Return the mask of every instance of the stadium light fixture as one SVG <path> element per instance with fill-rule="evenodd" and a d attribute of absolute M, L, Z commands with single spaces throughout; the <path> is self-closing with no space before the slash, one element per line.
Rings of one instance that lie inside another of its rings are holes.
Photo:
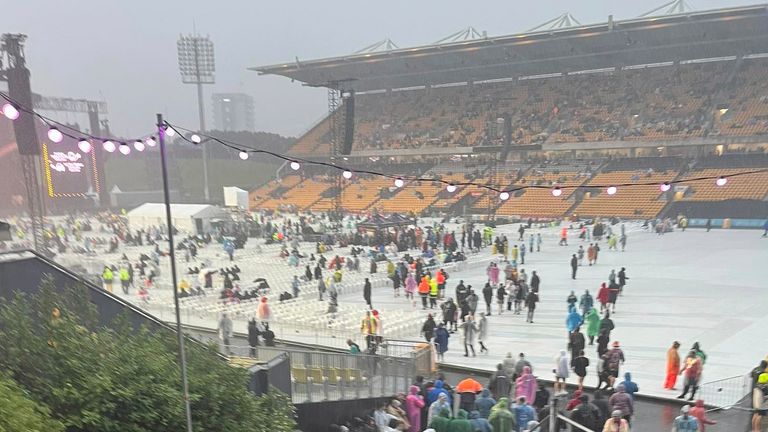
<path fill-rule="evenodd" d="M 394 184 L 396 188 L 400 188 L 404 186 L 404 182 L 402 178 L 397 178 L 396 180 L 395 178 Z"/>
<path fill-rule="evenodd" d="M 154 136 L 151 136 L 145 140 L 145 144 L 149 147 L 155 147 L 156 145 L 157 144 Z"/>
<path fill-rule="evenodd" d="M 54 127 L 52 127 L 48 130 L 47 135 L 50 140 L 55 143 L 60 143 L 63 139 L 63 135 L 61 131 Z"/>
<path fill-rule="evenodd" d="M 130 146 L 128 144 L 124 143 L 120 143 L 119 148 L 120 153 L 124 154 L 122 155 L 126 155 L 130 154 L 131 150 Z"/>
<path fill-rule="evenodd" d="M 90 142 L 85 138 L 81 138 L 78 142 L 78 148 L 84 153 L 88 153 L 92 150 L 92 146 Z"/>
<path fill-rule="evenodd" d="M 2 110 L 3 115 L 7 118 L 11 120 L 16 120 L 20 116 L 20 112 L 19 111 L 14 105 L 10 103 L 7 103 L 3 105 Z"/>
<path fill-rule="evenodd" d="M 557 186 L 555 186 L 552 190 L 552 192 L 551 192 L 554 197 L 558 197 L 561 196 L 563 191 L 562 191 L 561 187 Z"/>
<path fill-rule="evenodd" d="M 144 151 L 145 147 L 145 146 L 144 142 L 140 140 L 136 140 L 133 145 L 135 150 L 140 152 Z"/>
<path fill-rule="evenodd" d="M 202 133 L 206 131 L 203 84 L 215 84 L 215 65 L 214 46 L 209 37 L 196 34 L 190 35 L 181 35 L 177 41 L 178 62 L 182 83 L 196 85 L 198 100 L 199 129 Z M 208 168 L 208 156 L 207 147 L 205 143 L 202 147 L 203 177 L 203 190 L 206 203 L 210 200 Z"/>
<path fill-rule="evenodd" d="M 343 178 L 344 178 L 348 180 L 352 178 L 353 174 L 351 171 L 345 170 L 342 174 Z"/>
<path fill-rule="evenodd" d="M 510 198 L 510 194 L 509 193 L 505 191 L 500 193 L 499 198 L 500 200 L 505 201 L 509 199 Z"/>
<path fill-rule="evenodd" d="M 246 160 L 249 158 L 249 154 L 245 151 L 240 151 L 239 154 L 239 158 L 242 160 Z"/>
<path fill-rule="evenodd" d="M 457 190 L 457 186 L 453 184 L 448 184 L 450 185 L 447 185 L 446 189 L 449 193 L 453 193 Z"/>
<path fill-rule="evenodd" d="M 725 186 L 728 180 L 725 176 L 720 176 L 716 181 L 716 185 L 719 186 Z"/>
<path fill-rule="evenodd" d="M 116 149 L 116 147 L 115 143 L 109 140 L 107 140 L 103 142 L 103 149 L 109 153 L 113 153 Z"/>
<path fill-rule="evenodd" d="M 666 192 L 670 190 L 671 188 L 671 186 L 669 182 L 665 182 L 660 185 L 660 189 L 662 192 Z"/>
<path fill-rule="evenodd" d="M 606 193 L 609 195 L 613 195 L 616 194 L 618 189 L 617 188 L 616 186 L 610 186 L 606 189 Z"/>

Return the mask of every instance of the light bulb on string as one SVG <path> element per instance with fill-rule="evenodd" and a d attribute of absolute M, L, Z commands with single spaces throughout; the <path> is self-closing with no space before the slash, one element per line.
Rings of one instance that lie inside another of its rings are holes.
<path fill-rule="evenodd" d="M 558 197 L 561 196 L 563 191 L 562 191 L 561 187 L 557 186 L 555 186 L 552 190 L 551 192 L 554 197 Z"/>
<path fill-rule="evenodd" d="M 92 150 L 92 146 L 90 142 L 85 138 L 81 138 L 78 142 L 78 148 L 84 153 L 88 153 Z"/>
<path fill-rule="evenodd" d="M 665 182 L 660 185 L 660 189 L 662 192 L 666 192 L 670 190 L 671 188 L 671 186 L 669 182 Z"/>
<path fill-rule="evenodd" d="M 194 135 L 191 135 L 190 140 L 195 144 L 200 144 L 202 140 L 200 136 L 196 134 L 192 134 Z"/>
<path fill-rule="evenodd" d="M 124 154 L 122 155 L 126 155 L 130 154 L 131 150 L 130 146 L 125 143 L 120 143 L 119 148 L 120 153 Z"/>
<path fill-rule="evenodd" d="M 50 140 L 55 143 L 60 143 L 63 139 L 63 135 L 61 131 L 54 127 L 52 127 L 48 130 L 47 135 Z"/>
<path fill-rule="evenodd" d="M 109 140 L 103 142 L 103 146 L 104 150 L 110 153 L 114 152 L 116 150 L 116 146 L 115 143 Z"/>
<path fill-rule="evenodd" d="M 294 170 L 295 171 L 299 170 L 301 166 L 298 161 L 292 161 L 290 164 L 290 168 Z"/>
<path fill-rule="evenodd" d="M 396 180 L 395 178 L 394 184 L 396 188 L 400 188 L 404 186 L 404 182 L 402 178 L 397 178 Z"/>
<path fill-rule="evenodd" d="M 170 125 L 166 125 L 165 128 L 165 132 L 166 136 L 171 137 L 175 136 L 176 132 Z"/>
<path fill-rule="evenodd" d="M 249 158 L 249 154 L 245 151 L 240 151 L 239 154 L 239 158 L 242 160 L 246 160 Z"/>
<path fill-rule="evenodd" d="M 342 174 L 343 177 L 348 180 L 352 178 L 353 174 L 351 171 L 345 170 Z"/>
<path fill-rule="evenodd" d="M 145 146 L 144 142 L 140 140 L 136 140 L 134 143 L 134 149 L 140 152 L 144 151 L 145 147 Z"/>
<path fill-rule="evenodd" d="M 720 176 L 715 182 L 717 186 L 725 186 L 728 180 L 725 176 Z"/>
<path fill-rule="evenodd" d="M 2 110 L 3 115 L 7 118 L 11 120 L 16 120 L 20 116 L 20 112 L 19 111 L 14 105 L 10 103 L 7 103 L 3 105 Z"/>
<path fill-rule="evenodd" d="M 606 189 L 606 193 L 609 195 L 613 195 L 617 193 L 617 187 L 615 186 L 610 186 Z"/>
<path fill-rule="evenodd" d="M 450 193 L 452 193 L 456 191 L 457 190 L 457 186 L 453 184 L 449 184 L 448 186 L 447 184 L 446 190 Z"/>
<path fill-rule="evenodd" d="M 154 136 L 151 136 L 145 140 L 145 144 L 149 147 L 155 147 L 156 143 Z"/>
<path fill-rule="evenodd" d="M 503 201 L 505 201 L 509 199 L 510 198 L 510 194 L 509 193 L 505 191 L 506 192 L 501 192 L 499 195 L 499 199 Z"/>

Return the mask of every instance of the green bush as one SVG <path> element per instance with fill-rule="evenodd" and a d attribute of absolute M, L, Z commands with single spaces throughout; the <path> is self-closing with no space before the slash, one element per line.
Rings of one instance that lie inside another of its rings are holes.
<path fill-rule="evenodd" d="M 165 331 L 133 330 L 124 319 L 117 319 L 110 330 L 99 326 L 96 313 L 82 286 L 57 295 L 51 279 L 42 283 L 39 295 L 24 297 L 20 296 L 0 307 L 0 367 L 27 392 L 34 401 L 49 408 L 51 417 L 62 423 L 67 431 L 102 432 L 185 431 L 185 415 L 180 380 L 180 368 L 177 361 L 178 351 L 175 335 Z M 189 388 L 194 430 L 201 431 L 253 432 L 258 431 L 294 431 L 295 424 L 291 402 L 274 391 L 269 396 L 257 398 L 247 391 L 248 371 L 229 366 L 208 349 L 197 344 L 187 343 Z"/>

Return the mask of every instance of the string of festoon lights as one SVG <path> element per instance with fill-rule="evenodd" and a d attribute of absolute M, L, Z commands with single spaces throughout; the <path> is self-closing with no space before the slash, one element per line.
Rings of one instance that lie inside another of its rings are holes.
<path fill-rule="evenodd" d="M 14 121 L 18 119 L 23 115 L 30 115 L 36 118 L 48 127 L 47 138 L 54 144 L 60 144 L 66 137 L 77 141 L 78 149 L 84 153 L 89 153 L 93 150 L 93 146 L 100 143 L 105 151 L 109 153 L 118 152 L 126 156 L 130 154 L 132 149 L 141 152 L 150 147 L 156 147 L 157 141 L 153 134 L 147 134 L 139 138 L 129 140 L 98 136 L 81 131 L 71 126 L 46 116 L 20 104 L 5 93 L 0 92 L 0 96 L 5 100 L 0 108 L 0 112 L 8 119 Z"/>
<path fill-rule="evenodd" d="M 339 165 L 336 161 L 326 162 L 291 156 L 234 142 L 186 128 L 166 121 L 163 127 L 166 137 L 176 137 L 193 145 L 214 142 L 229 150 L 236 151 L 240 159 L 245 161 L 253 154 L 267 155 L 285 161 L 293 171 L 299 171 L 303 165 L 318 166 L 340 171 L 343 178 L 351 181 L 355 176 L 368 175 L 392 179 L 394 188 L 402 188 L 411 183 L 427 182 L 444 184 L 448 193 L 454 193 L 461 187 L 474 187 L 498 193 L 498 200 L 507 201 L 513 193 L 528 189 L 550 189 L 552 197 L 560 197 L 565 191 L 582 188 L 604 190 L 607 195 L 616 195 L 620 188 L 629 188 L 645 186 L 657 186 L 661 192 L 667 192 L 676 184 L 712 181 L 719 187 L 725 186 L 730 178 L 766 172 L 768 169 L 759 169 L 719 175 L 673 180 L 662 182 L 637 182 L 600 185 L 538 185 L 532 184 L 504 188 L 497 185 L 470 181 L 460 182 L 444 180 L 439 178 L 399 175 L 359 168 L 355 168 Z M 0 96 L 6 100 L 2 107 L 2 114 L 10 120 L 16 120 L 24 113 L 35 116 L 49 127 L 47 137 L 54 143 L 60 143 L 65 136 L 78 141 L 78 148 L 85 153 L 90 152 L 95 142 L 100 142 L 106 152 L 113 153 L 117 150 L 124 155 L 130 155 L 132 148 L 140 152 L 157 145 L 156 137 L 151 134 L 132 140 L 121 140 L 89 134 L 47 117 L 19 104 L 6 94 L 0 91 Z M 132 146 L 127 143 L 132 142 Z"/>

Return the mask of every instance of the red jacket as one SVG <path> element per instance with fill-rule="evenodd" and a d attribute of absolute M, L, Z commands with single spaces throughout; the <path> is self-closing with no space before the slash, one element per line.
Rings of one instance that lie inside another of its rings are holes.
<path fill-rule="evenodd" d="M 699 399 L 700 400 L 696 400 L 694 407 L 690 409 L 690 415 L 698 420 L 699 427 L 699 431 L 703 432 L 706 431 L 706 425 L 714 425 L 718 422 L 708 419 L 706 416 L 706 410 L 704 406 L 703 400 Z"/>
<path fill-rule="evenodd" d="M 607 304 L 608 302 L 609 294 L 609 290 L 604 282 L 602 284 L 599 290 L 596 298 L 600 303 Z"/>

